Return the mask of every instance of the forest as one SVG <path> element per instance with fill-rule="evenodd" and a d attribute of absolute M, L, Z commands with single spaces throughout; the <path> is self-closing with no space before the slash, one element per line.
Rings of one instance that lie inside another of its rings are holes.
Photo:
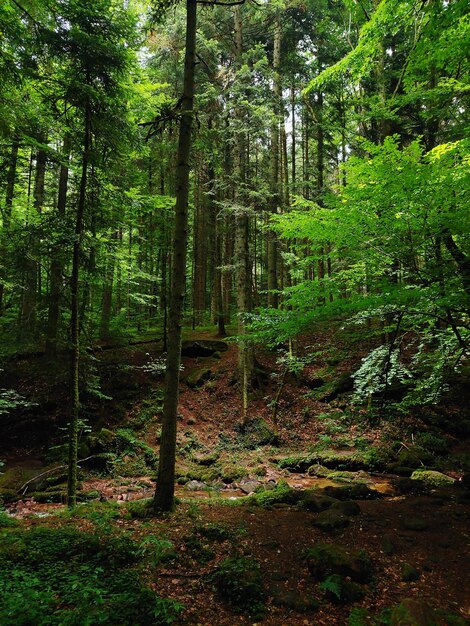
<path fill-rule="evenodd" d="M 470 63 L 470 9 L 464 0 L 0 0 L 0 626 L 186 625 L 459 626 L 470 624 Z"/>

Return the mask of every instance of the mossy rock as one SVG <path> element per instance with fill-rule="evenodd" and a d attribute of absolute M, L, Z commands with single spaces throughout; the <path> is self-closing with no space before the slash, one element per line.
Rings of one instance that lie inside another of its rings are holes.
<path fill-rule="evenodd" d="M 422 482 L 426 487 L 431 488 L 436 488 L 449 486 L 453 485 L 456 481 L 452 478 L 443 473 L 431 470 L 415 470 L 411 476 L 411 480 L 418 480 Z"/>
<path fill-rule="evenodd" d="M 294 505 L 298 503 L 302 497 L 302 492 L 291 488 L 285 481 L 281 481 L 274 488 L 256 493 L 246 498 L 246 501 L 256 505 L 266 507 L 273 506 L 276 504 Z"/>
<path fill-rule="evenodd" d="M 464 626 L 468 622 L 456 614 L 440 610 L 435 610 L 423 600 L 415 598 L 409 598 L 404 600 L 399 604 L 392 608 L 390 615 L 390 626 Z"/>
<path fill-rule="evenodd" d="M 206 466 L 210 466 L 216 463 L 219 459 L 219 455 L 216 451 L 208 454 L 199 453 L 194 455 L 193 459 L 195 463 L 199 465 Z"/>
<path fill-rule="evenodd" d="M 315 476 L 323 478 L 328 477 L 332 470 L 318 463 L 317 464 L 311 465 L 307 470 L 308 475 L 313 476 Z"/>
<path fill-rule="evenodd" d="M 409 448 L 405 448 L 400 451 L 397 456 L 397 461 L 400 466 L 416 469 L 424 464 L 433 462 L 433 455 L 421 446 L 414 446 Z"/>
<path fill-rule="evenodd" d="M 0 503 L 6 504 L 14 502 L 22 498 L 21 497 L 21 496 L 16 489 L 10 489 L 2 488 L 0 491 Z"/>
<path fill-rule="evenodd" d="M 303 508 L 310 511 L 317 512 L 321 512 L 327 510 L 335 503 L 339 501 L 329 496 L 323 495 L 316 490 L 307 490 L 303 492 L 299 505 Z"/>
<path fill-rule="evenodd" d="M 59 490 L 53 490 L 41 492 L 34 492 L 33 494 L 34 500 L 38 503 L 65 503 L 67 499 L 67 494 L 66 490 L 61 489 Z"/>
<path fill-rule="evenodd" d="M 110 451 L 114 451 L 116 444 L 116 434 L 108 428 L 103 428 L 95 434 L 91 435 L 88 439 L 88 447 L 92 453 L 98 453 Z"/>
<path fill-rule="evenodd" d="M 94 500 L 96 500 L 100 498 L 101 494 L 98 490 L 91 490 L 89 491 L 82 491 L 77 494 L 77 501 L 82 502 L 88 502 Z"/>
<path fill-rule="evenodd" d="M 419 493 L 425 491 L 425 485 L 421 480 L 417 479 L 411 479 L 411 477 L 401 477 L 394 481 L 394 486 L 400 494 Z"/>
<path fill-rule="evenodd" d="M 213 375 L 211 369 L 206 367 L 202 367 L 194 370 L 190 372 L 186 379 L 187 385 L 191 388 L 196 388 L 201 386 L 207 381 L 211 379 Z"/>
<path fill-rule="evenodd" d="M 37 468 L 31 469 L 20 467 L 13 467 L 6 470 L 0 476 L 0 490 L 18 490 L 29 480 L 33 478 L 43 470 Z M 38 479 L 38 483 L 40 482 L 45 483 L 45 479 Z M 32 486 L 33 484 L 37 481 L 33 481 Z"/>
<path fill-rule="evenodd" d="M 401 570 L 401 577 L 403 582 L 414 582 L 420 579 L 420 574 L 417 568 L 407 563 L 403 563 Z"/>
<path fill-rule="evenodd" d="M 384 496 L 378 492 L 371 489 L 364 483 L 355 483 L 347 485 L 335 487 L 331 486 L 325 487 L 324 493 L 329 496 L 341 500 L 350 500 L 373 499 L 378 499 Z"/>
<path fill-rule="evenodd" d="M 388 473 L 395 474 L 399 476 L 406 477 L 410 477 L 414 470 L 414 468 L 403 466 L 400 462 L 388 463 L 385 469 Z"/>
<path fill-rule="evenodd" d="M 361 510 L 357 502 L 353 501 L 337 501 L 332 504 L 331 510 L 337 510 L 344 515 L 349 516 L 356 516 L 360 514 Z"/>
<path fill-rule="evenodd" d="M 328 532 L 344 528 L 349 525 L 350 521 L 348 517 L 338 510 L 331 508 L 318 514 L 318 515 L 313 522 L 314 525 L 324 531 Z"/>
<path fill-rule="evenodd" d="M 260 418 L 255 418 L 243 424 L 237 424 L 235 429 L 239 439 L 243 446 L 249 449 L 254 449 L 258 447 L 270 445 L 278 445 L 279 441 L 278 436 L 264 419 Z"/>
<path fill-rule="evenodd" d="M 319 543 L 307 551 L 306 556 L 307 566 L 310 573 L 316 580 L 323 580 L 332 575 L 338 575 L 344 577 L 349 577 L 352 581 L 360 583 L 366 583 L 371 581 L 373 576 L 373 566 L 370 557 L 363 551 L 349 551 L 337 545 L 328 543 Z"/>
<path fill-rule="evenodd" d="M 365 589 L 358 583 L 347 579 L 339 575 L 331 575 L 320 585 L 325 593 L 325 597 L 330 601 L 336 604 L 343 604 L 355 602 L 362 599 L 366 594 Z"/>

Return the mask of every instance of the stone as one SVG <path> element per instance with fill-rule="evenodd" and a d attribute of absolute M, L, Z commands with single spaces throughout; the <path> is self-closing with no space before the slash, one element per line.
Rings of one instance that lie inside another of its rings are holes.
<path fill-rule="evenodd" d="M 317 527 L 325 531 L 331 531 L 339 529 L 344 528 L 349 525 L 350 521 L 348 517 L 339 511 L 332 509 L 328 509 L 318 514 L 313 523 Z"/>
<path fill-rule="evenodd" d="M 399 494 L 421 493 L 424 489 L 424 485 L 422 481 L 417 479 L 412 479 L 409 477 L 403 477 L 394 481 L 394 486 Z"/>
<path fill-rule="evenodd" d="M 186 340 L 182 342 L 181 355 L 184 356 L 194 358 L 212 356 L 217 352 L 223 352 L 228 350 L 228 345 L 225 341 L 207 340 L 200 339 L 198 340 Z"/>
<path fill-rule="evenodd" d="M 321 465 L 317 463 L 318 464 L 312 465 L 307 469 L 307 471 L 308 475 L 312 476 L 323 477 L 328 477 L 330 473 L 331 475 L 331 470 L 326 467 Z"/>
<path fill-rule="evenodd" d="M 199 368 L 194 370 L 190 372 L 186 379 L 187 385 L 191 388 L 195 388 L 200 386 L 204 384 L 208 380 L 212 377 L 212 372 L 210 368 L 206 368 L 202 367 L 204 368 Z"/>
<path fill-rule="evenodd" d="M 440 472 L 431 470 L 415 470 L 411 476 L 411 480 L 418 480 L 422 482 L 426 487 L 431 488 L 435 488 L 452 485 L 456 482 L 455 479 Z"/>
<path fill-rule="evenodd" d="M 406 563 L 402 564 L 402 582 L 414 582 L 420 579 L 420 574 L 416 567 Z"/>
<path fill-rule="evenodd" d="M 310 596 L 306 596 L 295 591 L 285 590 L 282 585 L 278 585 L 272 584 L 269 589 L 269 594 L 272 598 L 272 601 L 275 606 L 283 607 L 299 613 L 309 613 L 318 609 L 318 602 Z"/>
<path fill-rule="evenodd" d="M 371 559 L 364 551 L 349 551 L 337 545 L 320 543 L 311 548 L 307 552 L 307 566 L 310 573 L 314 578 L 321 580 L 333 575 L 338 575 L 344 577 L 349 577 L 352 581 L 362 583 L 370 582 L 372 578 L 373 570 Z"/>
<path fill-rule="evenodd" d="M 355 516 L 360 514 L 361 510 L 359 506 L 356 502 L 352 501 L 338 501 L 332 504 L 332 510 L 338 510 L 343 514 L 347 516 Z"/>
<path fill-rule="evenodd" d="M 239 487 L 242 492 L 246 494 L 250 494 L 253 493 L 259 489 L 262 485 L 263 484 L 259 481 L 254 481 L 256 480 L 251 481 L 247 480 L 249 481 L 243 481 L 239 483 Z"/>
<path fill-rule="evenodd" d="M 469 623 L 463 618 L 457 614 L 439 609 L 435 610 L 423 600 L 416 598 L 407 598 L 393 608 L 390 615 L 390 626 L 464 626 Z"/>
<path fill-rule="evenodd" d="M 219 458 L 219 454 L 216 452 L 211 452 L 213 453 L 205 454 L 200 453 L 194 455 L 193 460 L 199 465 L 205 466 L 209 467 L 217 462 Z M 188 422 L 189 424 L 189 419 Z"/>
<path fill-rule="evenodd" d="M 300 502 L 300 506 L 310 511 L 317 512 L 321 512 L 329 509 L 332 505 L 338 501 L 333 498 L 324 495 L 320 495 L 317 490 L 308 490 L 304 492 L 304 493 Z"/>
<path fill-rule="evenodd" d="M 192 491 L 199 491 L 207 489 L 207 484 L 200 481 L 195 480 L 191 480 L 185 485 L 185 489 Z"/>

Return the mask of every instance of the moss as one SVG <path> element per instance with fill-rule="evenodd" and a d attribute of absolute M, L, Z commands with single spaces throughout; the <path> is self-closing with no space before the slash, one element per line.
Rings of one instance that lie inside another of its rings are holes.
<path fill-rule="evenodd" d="M 428 470 L 415 470 L 411 476 L 411 480 L 417 480 L 421 481 L 424 485 L 430 488 L 435 488 L 449 486 L 455 484 L 455 479 L 444 474 L 436 471 Z"/>
<path fill-rule="evenodd" d="M 210 368 L 202 367 L 204 368 L 199 368 L 194 370 L 190 372 L 186 379 L 186 382 L 189 387 L 194 388 L 201 386 L 212 377 L 212 372 Z"/>
<path fill-rule="evenodd" d="M 289 504 L 293 505 L 299 502 L 302 497 L 302 492 L 293 489 L 284 481 L 280 481 L 275 488 L 255 493 L 245 499 L 245 501 L 263 507 L 268 507 L 277 504 Z"/>

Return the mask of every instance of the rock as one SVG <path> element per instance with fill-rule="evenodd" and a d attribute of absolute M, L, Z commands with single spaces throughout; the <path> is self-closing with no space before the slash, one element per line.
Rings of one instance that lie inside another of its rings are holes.
<path fill-rule="evenodd" d="M 346 579 L 339 575 L 332 575 L 325 581 L 321 585 L 324 590 L 326 598 L 330 601 L 336 603 L 348 603 L 357 601 L 363 598 L 366 593 L 362 586 L 355 582 Z"/>
<path fill-rule="evenodd" d="M 239 487 L 241 491 L 242 491 L 246 494 L 250 494 L 253 493 L 259 489 L 262 485 L 263 484 L 259 481 L 251 481 L 247 480 L 249 481 L 243 481 L 239 483 Z"/>
<path fill-rule="evenodd" d="M 332 383 L 330 387 L 331 391 L 318 399 L 322 402 L 330 402 L 335 399 L 340 395 L 352 391 L 354 387 L 354 381 L 351 375 L 347 373 L 339 375 L 337 379 Z"/>
<path fill-rule="evenodd" d="M 190 372 L 186 379 L 187 385 L 191 388 L 195 388 L 203 385 L 205 381 L 209 380 L 212 376 L 212 372 L 210 368 L 199 368 Z"/>
<path fill-rule="evenodd" d="M 186 340 L 182 342 L 181 355 L 192 358 L 212 356 L 217 352 L 223 352 L 228 349 L 228 345 L 225 341 L 208 340 L 201 339 L 197 340 Z"/>
<path fill-rule="evenodd" d="M 355 582 L 364 583 L 371 582 L 373 569 L 371 560 L 368 555 L 363 551 L 348 551 L 341 547 L 334 544 L 326 544 L 320 543 L 307 551 L 307 566 L 310 573 L 316 579 L 323 580 L 332 575 L 338 575 L 344 577 L 348 577 Z"/>
<path fill-rule="evenodd" d="M 187 425 L 192 426 L 190 425 L 195 425 L 197 422 L 197 420 L 193 417 L 189 417 L 187 421 Z"/>
<path fill-rule="evenodd" d="M 314 525 L 322 530 L 327 531 L 331 531 L 343 528 L 349 525 L 350 521 L 348 517 L 339 511 L 332 509 L 328 509 L 318 514 L 316 518 L 313 523 Z"/>
<path fill-rule="evenodd" d="M 331 470 L 319 464 L 315 464 L 315 465 L 310 466 L 307 470 L 308 475 L 312 476 L 323 477 L 327 477 L 330 473 L 331 475 Z"/>
<path fill-rule="evenodd" d="M 333 498 L 324 495 L 320 495 L 317 490 L 306 490 L 303 494 L 300 504 L 301 507 L 314 512 L 321 512 L 329 509 L 332 505 L 338 501 Z"/>
<path fill-rule="evenodd" d="M 420 574 L 418 570 L 413 566 L 409 564 L 405 563 L 402 566 L 402 582 L 413 582 L 419 580 Z"/>
<path fill-rule="evenodd" d="M 418 531 L 422 531 L 426 530 L 429 526 L 428 522 L 421 518 L 415 517 L 408 517 L 403 522 L 403 527 L 408 530 Z"/>
<path fill-rule="evenodd" d="M 453 478 L 446 475 L 440 472 L 431 470 L 415 470 L 411 476 L 411 480 L 418 480 L 422 482 L 426 487 L 431 488 L 435 488 L 452 485 L 456 482 Z"/>
<path fill-rule="evenodd" d="M 388 473 L 399 475 L 399 476 L 410 477 L 414 470 L 414 468 L 407 467 L 397 462 L 387 464 L 386 468 L 385 468 Z"/>
<path fill-rule="evenodd" d="M 408 477 L 403 477 L 394 481 L 394 486 L 399 494 L 421 493 L 424 489 L 424 485 L 422 481 L 417 479 L 412 479 Z"/>
<path fill-rule="evenodd" d="M 408 448 L 404 448 L 399 452 L 397 456 L 397 463 L 403 467 L 407 467 L 411 468 L 416 469 L 423 465 L 423 463 L 428 463 L 432 462 L 433 458 L 431 453 L 420 446 L 415 446 Z"/>
<path fill-rule="evenodd" d="M 269 594 L 272 598 L 272 603 L 276 606 L 284 607 L 299 613 L 309 613 L 318 609 L 318 602 L 310 596 L 305 596 L 304 594 L 293 591 L 285 590 L 282 585 L 278 585 L 272 584 L 268 590 Z"/>
<path fill-rule="evenodd" d="M 381 537 L 380 542 L 381 548 L 384 554 L 388 555 L 392 555 L 396 552 L 396 548 L 394 540 L 391 535 L 387 534 L 385 534 Z"/>
<path fill-rule="evenodd" d="M 199 491 L 207 489 L 207 484 L 200 481 L 194 480 L 192 480 L 185 484 L 185 489 L 192 491 Z"/>
<path fill-rule="evenodd" d="M 399 604 L 392 608 L 390 616 L 390 626 L 465 626 L 466 621 L 458 615 L 439 610 L 435 610 L 423 600 L 416 598 L 409 598 L 404 600 Z"/>
<path fill-rule="evenodd" d="M 323 491 L 328 495 L 334 498 L 341 500 L 370 499 L 382 498 L 382 494 L 369 488 L 365 483 L 358 483 L 356 484 L 352 484 L 339 487 L 326 487 Z"/>
<path fill-rule="evenodd" d="M 200 453 L 194 455 L 193 460 L 199 465 L 205 466 L 209 467 L 217 462 L 219 458 L 219 454 L 216 452 L 211 452 L 213 453 L 205 454 Z M 188 422 L 189 424 L 189 419 Z"/>
<path fill-rule="evenodd" d="M 343 514 L 347 516 L 355 516 L 360 514 L 361 510 L 359 506 L 356 502 L 350 501 L 338 501 L 332 504 L 332 510 L 338 510 Z"/>

